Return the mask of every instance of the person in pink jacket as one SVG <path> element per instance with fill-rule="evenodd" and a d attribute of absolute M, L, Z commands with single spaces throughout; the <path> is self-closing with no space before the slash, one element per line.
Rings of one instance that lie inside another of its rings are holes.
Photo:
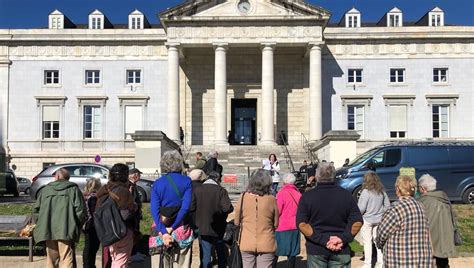
<path fill-rule="evenodd" d="M 294 268 L 296 264 L 296 257 L 300 252 L 300 235 L 296 225 L 296 216 L 298 203 L 302 195 L 294 184 L 296 180 L 295 176 L 291 173 L 289 173 L 284 176 L 283 181 L 284 186 L 280 190 L 276 196 L 280 219 L 280 221 L 275 233 L 277 245 L 276 256 L 275 261 L 277 261 L 279 256 L 287 256 L 288 260 L 288 267 Z"/>

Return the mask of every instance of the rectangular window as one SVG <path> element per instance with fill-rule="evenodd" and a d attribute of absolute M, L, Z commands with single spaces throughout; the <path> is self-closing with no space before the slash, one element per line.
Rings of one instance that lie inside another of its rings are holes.
<path fill-rule="evenodd" d="M 131 20 L 131 29 L 141 29 L 141 18 L 139 17 L 132 17 Z"/>
<path fill-rule="evenodd" d="M 348 72 L 348 83 L 362 83 L 362 69 L 349 69 Z"/>
<path fill-rule="evenodd" d="M 59 138 L 59 125 L 60 111 L 59 106 L 43 106 L 42 109 L 42 127 L 43 129 L 42 134 L 42 138 L 45 139 L 55 139 Z"/>
<path fill-rule="evenodd" d="M 44 85 L 58 85 L 59 83 L 59 70 L 45 70 L 44 73 Z"/>
<path fill-rule="evenodd" d="M 348 27 L 353 28 L 354 28 L 358 27 L 358 16 L 356 15 L 352 15 L 348 16 Z"/>
<path fill-rule="evenodd" d="M 356 106 L 350 105 L 348 106 L 347 119 L 347 129 L 350 130 L 356 130 L 363 138 L 364 122 L 364 106 Z"/>
<path fill-rule="evenodd" d="M 394 106 L 389 106 L 390 120 L 390 138 L 406 138 L 407 126 L 407 106 L 405 105 L 392 105 Z"/>
<path fill-rule="evenodd" d="M 393 83 L 402 83 L 405 81 L 404 77 L 405 73 L 405 69 L 390 69 L 390 82 Z"/>
<path fill-rule="evenodd" d="M 86 85 L 93 84 L 100 84 L 100 70 L 86 70 L 85 73 L 85 83 Z"/>
<path fill-rule="evenodd" d="M 445 105 L 433 105 L 432 107 L 432 111 L 433 133 L 433 137 L 436 138 L 445 138 L 449 137 L 449 106 Z"/>
<path fill-rule="evenodd" d="M 431 14 L 431 25 L 429 26 L 442 26 L 441 19 L 441 14 Z"/>
<path fill-rule="evenodd" d="M 434 68 L 433 71 L 433 82 L 436 83 L 446 83 L 448 80 L 448 68 Z"/>
<path fill-rule="evenodd" d="M 127 70 L 127 84 L 141 84 L 141 70 Z"/>
<path fill-rule="evenodd" d="M 92 23 L 91 28 L 94 29 L 101 29 L 101 18 L 99 17 L 93 17 L 92 19 Z"/>
<path fill-rule="evenodd" d="M 135 131 L 139 130 L 143 130 L 143 110 L 142 106 L 125 106 L 125 139 L 131 139 L 131 134 L 135 133 Z"/>
<path fill-rule="evenodd" d="M 389 14 L 389 27 L 399 27 L 400 25 L 400 15 L 396 14 Z"/>
<path fill-rule="evenodd" d="M 102 127 L 102 111 L 100 106 L 84 106 L 84 113 L 83 126 L 84 138 L 99 138 L 101 137 Z"/>

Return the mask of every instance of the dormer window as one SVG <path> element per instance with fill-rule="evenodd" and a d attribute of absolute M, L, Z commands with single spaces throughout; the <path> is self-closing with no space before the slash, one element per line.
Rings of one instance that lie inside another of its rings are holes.
<path fill-rule="evenodd" d="M 135 17 L 131 17 L 131 22 L 130 29 L 140 29 L 144 28 L 142 26 L 142 21 L 141 17 L 137 17 L 139 16 Z"/>
<path fill-rule="evenodd" d="M 401 25 L 401 15 L 399 14 L 389 14 L 389 18 L 388 25 L 390 27 L 400 27 Z"/>
<path fill-rule="evenodd" d="M 402 19 L 402 14 L 401 10 L 395 7 L 387 13 L 387 26 L 390 27 L 399 27 L 403 26 Z"/>
<path fill-rule="evenodd" d="M 89 17 L 89 29 L 104 29 L 104 24 L 105 20 L 104 16 L 100 11 L 96 10 L 90 14 Z"/>
<path fill-rule="evenodd" d="M 437 7 L 435 8 L 429 12 L 429 26 L 437 27 L 442 26 L 444 26 L 444 12 L 439 8 Z"/>
<path fill-rule="evenodd" d="M 60 11 L 56 10 L 49 14 L 49 29 L 64 29 L 64 16 Z"/>
<path fill-rule="evenodd" d="M 352 9 L 348 11 L 345 15 L 345 27 L 350 28 L 357 28 L 361 26 L 360 12 L 357 9 L 353 8 Z"/>
<path fill-rule="evenodd" d="M 129 29 L 144 29 L 146 25 L 148 23 L 143 14 L 143 13 L 137 10 L 136 10 L 129 14 Z"/>

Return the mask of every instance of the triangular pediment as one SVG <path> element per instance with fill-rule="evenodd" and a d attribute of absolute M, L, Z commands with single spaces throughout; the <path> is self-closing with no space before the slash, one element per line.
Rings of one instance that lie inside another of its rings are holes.
<path fill-rule="evenodd" d="M 215 19 L 225 20 L 225 18 L 233 19 L 240 18 L 244 20 L 247 18 L 257 19 L 255 18 L 286 18 L 289 16 L 296 16 L 301 17 L 306 16 L 326 21 L 329 20 L 330 12 L 320 7 L 317 7 L 302 0 L 196 0 L 194 1 L 187 1 L 184 3 L 160 13 L 160 18 L 162 22 L 170 20 L 189 19 L 195 18 L 198 19 L 211 17 Z M 241 2 L 246 2 L 245 8 L 238 4 Z"/>
<path fill-rule="evenodd" d="M 442 9 L 436 6 L 436 7 L 431 10 L 430 12 L 444 12 Z"/>

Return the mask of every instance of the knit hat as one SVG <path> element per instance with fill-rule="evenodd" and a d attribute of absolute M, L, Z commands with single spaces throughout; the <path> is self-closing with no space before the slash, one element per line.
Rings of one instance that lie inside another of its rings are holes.
<path fill-rule="evenodd" d="M 189 173 L 189 177 L 190 177 L 192 181 L 200 181 L 203 174 L 204 173 L 203 170 L 199 169 L 195 169 L 193 170 Z"/>

